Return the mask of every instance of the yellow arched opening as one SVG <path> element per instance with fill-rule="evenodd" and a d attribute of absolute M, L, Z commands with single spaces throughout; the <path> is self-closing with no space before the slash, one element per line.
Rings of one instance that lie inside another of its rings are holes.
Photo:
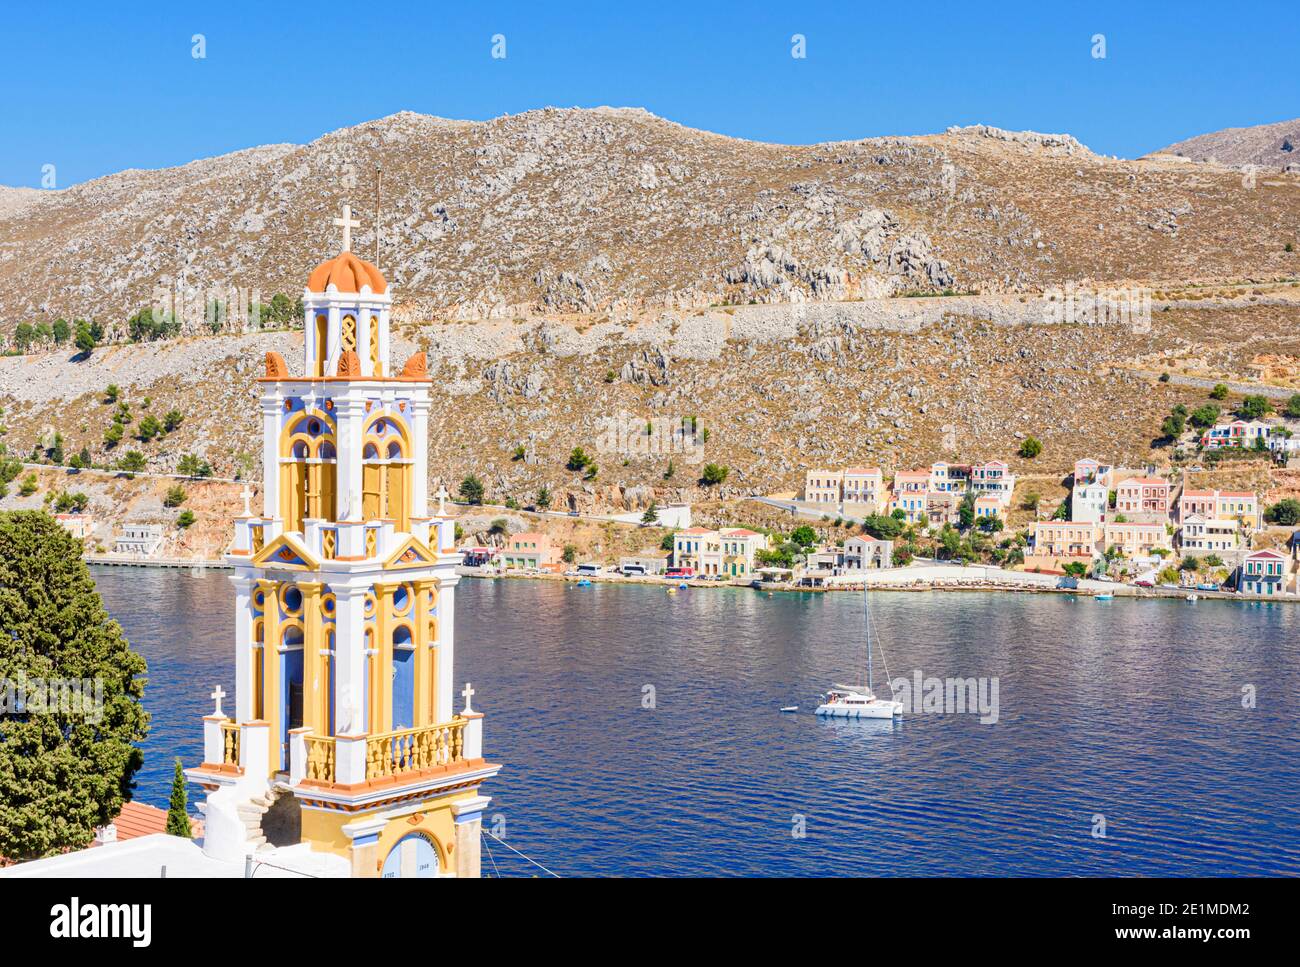
<path fill-rule="evenodd" d="M 285 530 L 302 532 L 304 519 L 336 520 L 337 466 L 336 462 L 335 425 L 332 418 L 317 409 L 306 409 L 286 425 L 280 438 L 281 472 L 281 515 L 285 522 Z"/>
<path fill-rule="evenodd" d="M 371 419 L 365 428 L 362 447 L 363 467 L 362 480 L 363 514 L 365 521 L 383 518 L 394 519 L 397 531 L 409 531 L 412 482 L 411 446 L 407 428 L 393 414 L 381 412 Z"/>

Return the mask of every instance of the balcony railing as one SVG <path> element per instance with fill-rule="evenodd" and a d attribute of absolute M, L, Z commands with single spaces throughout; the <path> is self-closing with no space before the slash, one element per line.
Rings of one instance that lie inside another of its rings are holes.
<path fill-rule="evenodd" d="M 221 722 L 222 750 L 222 764 L 239 767 L 240 763 L 240 730 L 238 724 L 232 721 Z"/>
<path fill-rule="evenodd" d="M 464 759 L 464 733 L 466 720 L 458 718 L 451 722 L 426 727 L 398 730 L 368 737 L 366 752 L 366 780 L 370 781 L 447 766 Z"/>
<path fill-rule="evenodd" d="M 327 783 L 335 783 L 336 769 L 335 749 L 336 745 L 334 737 L 313 736 L 306 736 L 306 748 L 307 754 L 305 779 Z"/>

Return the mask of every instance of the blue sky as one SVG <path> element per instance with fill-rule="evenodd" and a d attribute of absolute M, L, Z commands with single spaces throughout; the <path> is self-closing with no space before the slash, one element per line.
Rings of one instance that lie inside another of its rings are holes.
<path fill-rule="evenodd" d="M 269 142 L 308 142 L 326 132 L 405 109 L 448 117 L 482 119 L 544 106 L 638 106 L 686 125 L 746 138 L 792 143 L 941 131 L 950 124 L 987 123 L 1009 128 L 1072 133 L 1097 151 L 1131 157 L 1200 132 L 1292 118 L 1300 113 L 1300 21 L 1293 4 L 1103 3 L 952 3 L 676 3 L 424 4 L 318 2 L 296 12 L 279 3 L 104 4 L 71 2 L 9 5 L 0 39 L 6 121 L 0 129 L 0 184 L 40 187 L 43 165 L 53 164 L 59 188 L 128 167 L 157 168 Z M 1092 57 L 1092 36 L 1106 35 L 1106 59 Z M 191 57 L 192 35 L 205 35 L 206 58 Z M 490 57 L 494 34 L 506 37 L 506 58 Z M 806 37 L 806 58 L 791 57 L 793 34 Z"/>

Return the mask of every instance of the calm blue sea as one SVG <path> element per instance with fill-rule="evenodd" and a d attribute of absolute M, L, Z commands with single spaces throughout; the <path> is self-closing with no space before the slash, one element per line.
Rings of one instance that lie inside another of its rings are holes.
<path fill-rule="evenodd" d="M 871 603 L 893 676 L 997 678 L 1000 719 L 986 726 L 975 715 L 912 714 L 899 723 L 819 721 L 810 712 L 829 683 L 858 675 L 863 660 L 861 595 L 763 595 L 740 589 L 691 590 L 671 596 L 654 587 L 464 580 L 457 591 L 457 677 L 474 682 L 489 757 L 506 767 L 484 791 L 493 797 L 486 824 L 515 847 L 561 875 L 1220 875 L 1300 873 L 1300 648 L 1300 606 L 1117 599 L 1109 604 L 1058 596 L 969 593 L 875 593 Z M 175 755 L 192 765 L 201 757 L 201 721 L 215 683 L 233 691 L 232 591 L 225 573 L 94 567 L 106 605 L 150 664 L 146 703 L 154 718 L 137 797 L 165 807 Z M 484 872 L 515 876 L 541 873 L 488 838 Z M 1242 708 L 1245 686 L 1254 686 L 1256 706 Z"/>

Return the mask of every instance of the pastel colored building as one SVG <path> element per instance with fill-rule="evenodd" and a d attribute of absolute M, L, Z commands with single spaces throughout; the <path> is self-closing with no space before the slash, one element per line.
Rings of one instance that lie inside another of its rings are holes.
<path fill-rule="evenodd" d="M 964 495 L 956 492 L 928 490 L 926 494 L 926 517 L 931 524 L 940 526 L 945 523 L 957 523 L 960 518 L 960 508 Z"/>
<path fill-rule="evenodd" d="M 804 498 L 806 502 L 838 505 L 842 501 L 843 472 L 822 469 L 808 470 L 805 475 Z"/>
<path fill-rule="evenodd" d="M 888 540 L 879 540 L 869 535 L 860 535 L 849 538 L 845 541 L 841 557 L 841 566 L 844 571 L 851 572 L 873 569 L 889 568 L 893 566 L 892 558 L 893 542 Z"/>
<path fill-rule="evenodd" d="M 1238 587 L 1241 594 L 1270 596 L 1287 592 L 1291 568 L 1291 561 L 1287 555 L 1271 549 L 1265 549 L 1252 552 L 1246 555 L 1241 566 Z"/>
<path fill-rule="evenodd" d="M 878 513 L 883 505 L 885 493 L 882 470 L 877 467 L 852 467 L 844 470 L 842 476 L 842 488 L 844 513 L 853 516 L 865 516 Z"/>
<path fill-rule="evenodd" d="M 691 567 L 697 575 L 707 576 L 748 577 L 754 572 L 757 552 L 768 548 L 770 542 L 765 534 L 742 528 L 730 528 L 718 530 L 703 528 L 691 528 L 674 534 L 673 567 Z"/>
<path fill-rule="evenodd" d="M 1179 539 L 1184 554 L 1202 554 L 1227 552 L 1235 550 L 1239 543 L 1239 527 L 1235 521 L 1209 518 L 1196 514 L 1192 514 L 1183 520 L 1179 533 Z"/>
<path fill-rule="evenodd" d="M 722 529 L 719 533 L 722 549 L 722 573 L 734 578 L 749 577 L 755 569 L 755 559 L 758 551 L 768 549 L 770 541 L 768 537 L 764 534 L 743 528 Z"/>
<path fill-rule="evenodd" d="M 1258 497 L 1255 493 L 1246 491 L 1194 490 L 1184 490 L 1178 500 L 1178 514 L 1181 521 L 1193 516 L 1240 522 L 1241 529 L 1247 531 L 1259 529 L 1261 522 Z"/>
<path fill-rule="evenodd" d="M 83 540 L 93 535 L 95 527 L 95 519 L 89 515 L 74 513 L 61 513 L 55 515 L 55 520 L 75 538 Z M 162 535 L 159 531 L 159 541 Z"/>
<path fill-rule="evenodd" d="M 1217 491 L 1216 495 L 1215 508 L 1215 516 L 1221 519 L 1239 521 L 1244 530 L 1258 530 L 1261 525 L 1258 496 L 1252 492 L 1226 491 Z"/>
<path fill-rule="evenodd" d="M 1116 513 L 1131 517 L 1138 515 L 1163 518 L 1167 517 L 1171 506 L 1171 496 L 1172 486 L 1169 481 L 1148 476 L 1130 478 L 1119 483 L 1116 489 Z M 1147 524 L 1156 522 L 1148 519 Z"/>
<path fill-rule="evenodd" d="M 561 558 L 561 552 L 553 546 L 549 536 L 540 532 L 521 532 L 505 538 L 505 546 L 500 555 L 500 559 L 507 570 L 541 570 L 547 566 L 557 564 Z"/>
<path fill-rule="evenodd" d="M 988 495 L 996 497 L 1004 508 L 1010 507 L 1014 490 L 1016 478 L 1005 462 L 995 460 L 971 466 L 970 486 L 972 490 L 981 495 Z"/>
<path fill-rule="evenodd" d="M 301 375 L 293 375 L 281 354 L 267 351 L 260 389 L 263 483 L 256 511 L 245 503 L 226 562 L 233 568 L 235 688 L 232 716 L 222 710 L 223 691 L 214 690 L 215 710 L 203 719 L 203 762 L 185 773 L 206 792 L 204 856 L 238 864 L 250 853 L 275 864 L 280 847 L 333 859 L 327 866 L 360 877 L 478 877 L 481 819 L 488 800 L 479 789 L 501 769 L 483 758 L 483 714 L 473 709 L 468 684 L 456 702 L 454 657 L 457 567 L 461 560 L 442 490 L 434 511 L 427 492 L 432 383 L 421 351 L 397 364 L 388 327 L 392 296 L 380 271 L 350 251 L 351 214 L 344 206 L 342 252 L 313 269 L 302 294 L 306 323 Z M 513 535 L 519 554 L 529 535 Z"/>
<path fill-rule="evenodd" d="M 1172 551 L 1172 544 L 1166 525 L 1158 522 L 1112 522 L 1103 524 L 1102 546 L 1103 551 L 1114 547 L 1121 551 L 1125 557 L 1132 559 L 1150 558 L 1156 548 Z"/>
<path fill-rule="evenodd" d="M 989 494 L 982 494 L 974 499 L 973 508 L 976 522 L 987 518 L 996 519 L 1003 517 L 1004 505 L 999 497 Z"/>
<path fill-rule="evenodd" d="M 1076 483 L 1071 492 L 1070 517 L 1072 521 L 1081 522 L 1100 523 L 1104 521 L 1108 513 L 1109 490 L 1104 484 L 1093 482 Z"/>
<path fill-rule="evenodd" d="M 1212 518 L 1216 516 L 1217 505 L 1216 501 L 1217 493 L 1213 490 L 1194 490 L 1184 489 L 1178 498 L 1178 517 L 1180 521 L 1184 521 L 1193 516 L 1198 516 L 1202 518 Z"/>
<path fill-rule="evenodd" d="M 1100 535 L 1100 529 L 1094 522 L 1052 521 L 1035 522 L 1032 527 L 1032 558 L 1090 561 L 1098 552 L 1097 542 Z M 1027 554 L 1027 567 L 1029 562 Z"/>
<path fill-rule="evenodd" d="M 945 462 L 936 462 L 930 466 L 930 475 L 929 490 L 940 492 L 965 493 L 969 487 L 971 475 L 971 467 L 967 465 L 950 464 Z"/>
<path fill-rule="evenodd" d="M 900 471 L 895 474 L 892 491 L 888 508 L 891 513 L 895 510 L 902 510 L 908 523 L 924 522 L 928 520 L 927 511 L 930 474 L 928 470 L 915 470 L 913 471 Z"/>
<path fill-rule="evenodd" d="M 1251 421 L 1235 420 L 1230 423 L 1217 425 L 1207 429 L 1201 438 L 1200 445 L 1205 449 L 1238 448 L 1251 448 L 1256 446 L 1256 440 L 1261 441 L 1261 445 L 1267 446 L 1271 430 L 1269 424 L 1259 421 Z"/>
<path fill-rule="evenodd" d="M 693 527 L 674 533 L 673 538 L 672 566 L 677 567 L 685 567 L 693 569 L 697 574 L 720 573 L 721 565 L 721 540 L 718 531 L 702 527 Z"/>
<path fill-rule="evenodd" d="M 1072 480 L 1073 487 L 1077 487 L 1082 484 L 1099 483 L 1104 485 L 1109 483 L 1108 479 L 1113 467 L 1091 458 L 1083 458 L 1075 462 Z"/>

